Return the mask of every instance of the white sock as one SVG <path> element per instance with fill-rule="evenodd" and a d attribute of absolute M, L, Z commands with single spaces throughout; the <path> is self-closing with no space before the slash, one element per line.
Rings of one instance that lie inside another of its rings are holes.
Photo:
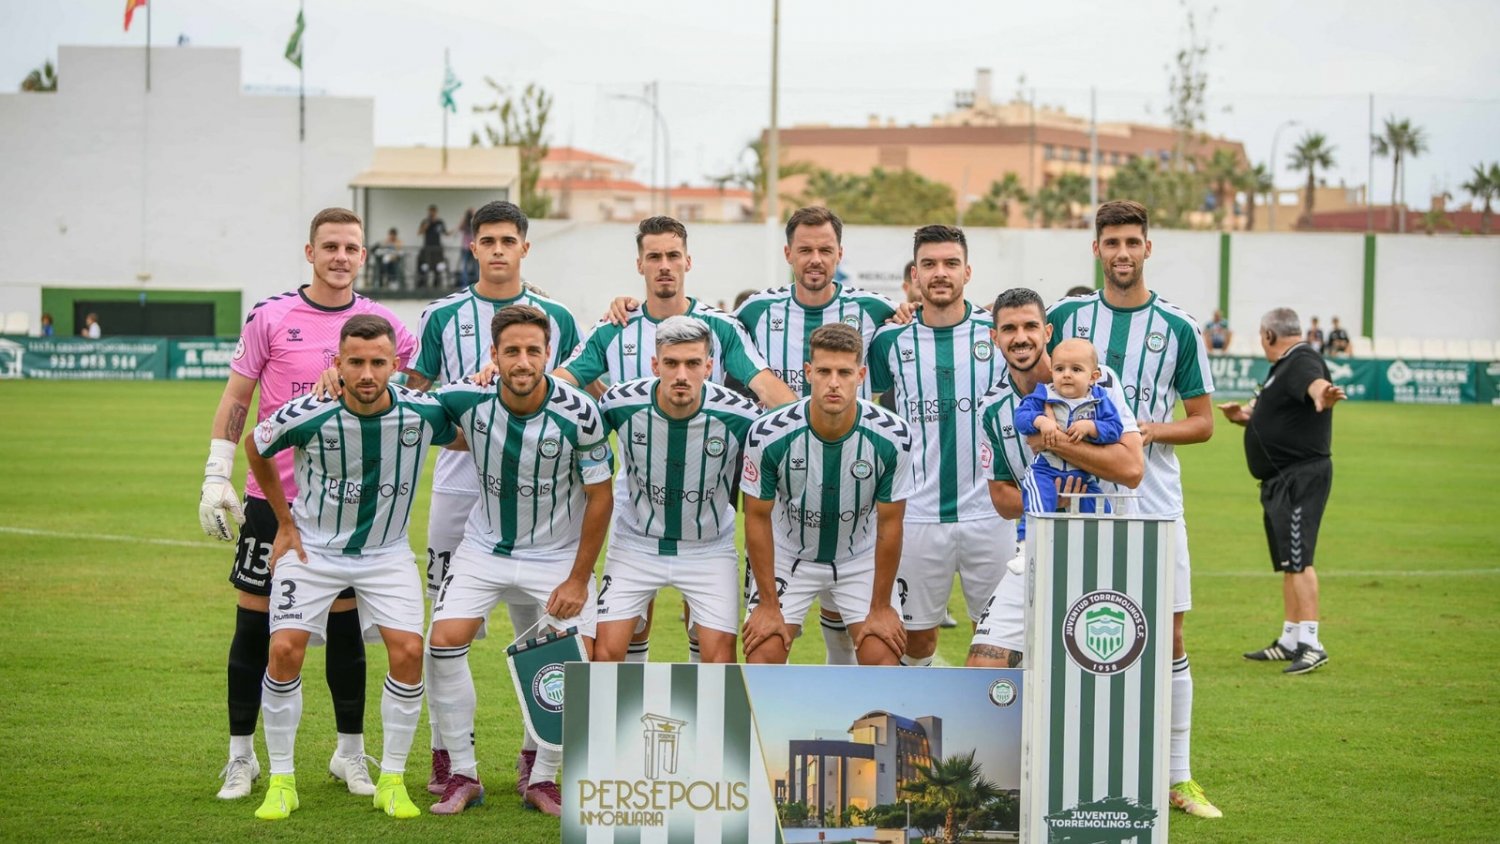
<path fill-rule="evenodd" d="M 363 734 L 350 734 L 338 733 L 337 750 L 337 755 L 349 758 L 364 758 L 364 743 Z"/>
<path fill-rule="evenodd" d="M 1293 651 L 1297 649 L 1299 638 L 1299 626 L 1297 622 L 1288 620 L 1283 622 L 1283 630 L 1281 635 L 1278 640 L 1278 644 L 1284 649 L 1288 651 Z"/>
<path fill-rule="evenodd" d="M 826 650 L 825 665 L 858 665 L 853 643 L 846 626 L 842 621 L 834 621 L 820 615 L 820 623 Z"/>
<path fill-rule="evenodd" d="M 546 782 L 556 782 L 563 755 L 561 750 L 538 749 L 534 765 L 528 783 L 535 784 Z"/>
<path fill-rule="evenodd" d="M 1309 646 L 1318 650 L 1323 650 L 1318 637 L 1319 622 L 1316 620 L 1300 622 L 1300 629 L 1299 640 L 1300 644 Z"/>
<path fill-rule="evenodd" d="M 1169 783 L 1174 784 L 1192 779 L 1190 767 L 1190 750 L 1193 686 L 1188 658 L 1184 656 L 1173 661 L 1171 684 L 1170 769 Z"/>
<path fill-rule="evenodd" d="M 383 741 L 383 754 L 380 764 L 382 773 L 403 773 L 422 708 L 423 685 L 420 681 L 413 685 L 408 685 L 398 682 L 388 674 L 385 679 L 381 706 Z"/>
<path fill-rule="evenodd" d="M 688 662 L 691 664 L 701 664 L 701 655 L 699 642 L 695 635 L 690 634 L 688 640 Z"/>
<path fill-rule="evenodd" d="M 538 746 L 535 740 L 531 735 L 529 731 L 523 728 L 522 732 L 523 736 L 522 751 L 528 751 L 534 753 L 538 750 Z"/>
<path fill-rule="evenodd" d="M 302 711 L 301 675 L 284 682 L 273 680 L 267 673 L 263 678 L 262 703 L 262 714 L 271 774 L 294 774 L 293 759 L 296 735 Z"/>
<path fill-rule="evenodd" d="M 641 642 L 631 642 L 628 647 L 625 661 L 628 663 L 649 663 L 650 640 L 648 639 Z"/>
<path fill-rule="evenodd" d="M 934 659 L 932 655 L 922 658 L 914 657 L 904 653 L 900 658 L 900 664 L 904 666 L 915 667 L 930 667 Z"/>
<path fill-rule="evenodd" d="M 435 710 L 432 703 L 432 694 L 430 686 L 425 686 L 425 693 L 428 701 L 429 723 L 431 737 L 430 746 L 433 751 L 443 751 L 445 747 L 437 720 L 434 714 Z M 433 658 L 430 652 L 424 648 L 423 663 L 423 677 L 431 677 L 433 670 Z"/>
<path fill-rule="evenodd" d="M 246 736 L 230 736 L 229 749 L 229 759 L 244 758 L 254 758 L 254 735 Z"/>
<path fill-rule="evenodd" d="M 426 679 L 432 690 L 431 700 L 434 718 L 438 721 L 450 758 L 451 772 L 477 779 L 477 766 L 475 750 L 471 738 L 473 732 L 476 706 L 476 698 L 472 675 L 467 659 L 469 646 L 447 648 L 428 646 L 433 656 L 433 673 Z"/>

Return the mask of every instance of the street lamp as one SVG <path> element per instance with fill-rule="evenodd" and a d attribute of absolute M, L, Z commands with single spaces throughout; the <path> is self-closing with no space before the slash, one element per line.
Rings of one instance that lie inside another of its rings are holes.
<path fill-rule="evenodd" d="M 1277 126 L 1273 134 L 1271 149 L 1270 174 L 1272 185 L 1272 195 L 1268 211 L 1268 232 L 1276 232 L 1275 217 L 1276 209 L 1279 204 L 1279 193 L 1276 187 L 1276 177 L 1278 162 L 1276 153 L 1280 132 L 1285 128 L 1300 125 L 1296 119 L 1290 119 Z"/>
<path fill-rule="evenodd" d="M 611 95 L 612 99 L 635 101 L 643 104 L 651 109 L 657 126 L 662 134 L 664 151 L 663 168 L 664 181 L 663 196 L 665 207 L 664 213 L 670 216 L 672 210 L 670 204 L 671 181 L 670 174 L 670 141 L 666 123 L 657 105 L 655 98 L 655 82 L 651 86 L 653 95 L 650 99 L 642 95 L 620 94 Z M 656 155 L 655 143 L 653 138 L 653 163 Z"/>

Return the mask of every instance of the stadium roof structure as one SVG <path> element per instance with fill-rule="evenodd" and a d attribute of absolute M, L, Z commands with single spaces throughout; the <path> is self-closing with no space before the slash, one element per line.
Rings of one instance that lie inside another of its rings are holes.
<path fill-rule="evenodd" d="M 401 189 L 508 189 L 514 191 L 519 181 L 520 164 L 518 151 L 515 147 L 451 148 L 447 150 L 447 167 L 443 166 L 443 149 L 434 147 L 376 147 L 371 167 L 350 181 L 350 188 Z"/>

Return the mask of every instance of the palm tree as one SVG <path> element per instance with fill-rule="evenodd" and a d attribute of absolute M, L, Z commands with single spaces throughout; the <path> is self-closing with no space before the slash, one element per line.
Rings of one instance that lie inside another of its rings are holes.
<path fill-rule="evenodd" d="M 949 844 L 957 841 L 956 819 L 958 811 L 967 811 L 982 806 L 1003 793 L 995 783 L 983 778 L 981 766 L 975 762 L 975 751 L 966 754 L 948 757 L 930 765 L 917 765 L 918 778 L 904 786 L 902 790 L 912 796 L 944 809 L 945 815 L 943 840 Z"/>
<path fill-rule="evenodd" d="M 1314 206 L 1314 196 L 1316 185 L 1316 171 L 1320 168 L 1325 170 L 1333 168 L 1335 162 L 1334 155 L 1335 147 L 1329 144 L 1325 135 L 1317 132 L 1306 132 L 1295 146 L 1289 158 L 1289 167 L 1294 170 L 1306 170 L 1308 174 L 1304 200 L 1303 218 L 1299 221 L 1299 226 L 1310 227 Z"/>
<path fill-rule="evenodd" d="M 1215 200 L 1216 218 L 1221 220 L 1232 211 L 1233 196 L 1237 187 L 1242 180 L 1243 166 L 1238 155 L 1229 149 L 1219 148 L 1214 150 L 1210 158 L 1203 162 L 1201 171 L 1212 187 Z"/>
<path fill-rule="evenodd" d="M 57 88 L 57 76 L 53 65 L 48 59 L 42 66 L 29 72 L 21 84 L 21 91 L 26 92 L 55 92 Z"/>
<path fill-rule="evenodd" d="M 1487 169 L 1483 162 L 1475 165 L 1470 180 L 1460 186 L 1471 194 L 1476 201 L 1482 201 L 1481 234 L 1489 234 L 1492 214 L 1492 201 L 1500 192 L 1500 163 L 1491 163 Z"/>
<path fill-rule="evenodd" d="M 764 138 L 758 138 L 747 143 L 740 157 L 746 152 L 751 154 L 752 159 L 748 167 L 710 178 L 720 189 L 731 184 L 752 190 L 754 215 L 758 219 L 762 219 L 765 213 L 767 193 L 767 144 Z M 777 181 L 800 175 L 812 175 L 817 168 L 806 161 L 781 162 L 777 175 Z M 782 207 L 782 216 L 788 216 L 800 198 L 778 191 L 778 200 Z"/>
<path fill-rule="evenodd" d="M 1246 231 L 1253 231 L 1255 227 L 1257 196 L 1271 193 L 1274 189 L 1274 184 L 1270 173 L 1265 164 L 1257 164 L 1241 172 L 1239 188 L 1245 191 L 1247 198 L 1247 220 Z"/>
<path fill-rule="evenodd" d="M 1003 227 L 1008 225 L 1010 203 L 1014 201 L 1024 204 L 1029 201 L 1029 196 L 1015 172 L 1007 172 L 1001 180 L 992 182 L 987 193 L 964 210 L 962 223 L 971 226 L 994 226 Z"/>
<path fill-rule="evenodd" d="M 1393 162 L 1393 175 L 1391 211 L 1398 215 L 1400 232 L 1405 233 L 1404 160 L 1405 156 L 1416 157 L 1427 150 L 1426 136 L 1423 128 L 1412 125 L 1410 119 L 1397 120 L 1394 115 L 1385 119 L 1383 134 L 1372 136 L 1373 151 L 1377 156 L 1391 157 Z M 1400 187 L 1400 207 L 1397 203 L 1398 187 Z"/>

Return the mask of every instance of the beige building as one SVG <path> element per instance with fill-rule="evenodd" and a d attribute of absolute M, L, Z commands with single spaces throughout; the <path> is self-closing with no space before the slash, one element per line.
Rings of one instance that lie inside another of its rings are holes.
<path fill-rule="evenodd" d="M 1067 172 L 1089 175 L 1090 127 L 1087 118 L 1071 115 L 1058 108 L 1021 101 L 998 103 L 991 99 L 989 70 L 979 70 L 975 91 L 961 93 L 953 110 L 927 125 L 900 125 L 873 117 L 864 127 L 794 126 L 780 131 L 780 154 L 783 162 L 804 162 L 838 173 L 866 173 L 877 167 L 889 170 L 909 169 L 925 177 L 951 186 L 961 209 L 968 207 L 1008 173 L 1015 173 L 1030 195 Z M 1119 167 L 1142 156 L 1169 162 L 1178 136 L 1171 128 L 1129 123 L 1102 123 L 1097 125 L 1101 195 Z M 1204 158 L 1219 148 L 1231 150 L 1243 163 L 1246 159 L 1241 142 L 1210 137 L 1189 151 Z M 782 193 L 797 194 L 805 184 L 805 176 L 783 180 Z M 1025 210 L 1012 206 L 1011 219 L 1025 225 Z"/>
<path fill-rule="evenodd" d="M 633 178 L 634 165 L 626 161 L 571 147 L 550 148 L 541 166 L 538 190 L 552 197 L 552 216 L 583 222 L 636 221 L 656 213 L 667 213 L 685 222 L 743 222 L 751 220 L 753 200 L 750 190 L 732 188 L 678 186 L 667 190 L 657 190 Z"/>

